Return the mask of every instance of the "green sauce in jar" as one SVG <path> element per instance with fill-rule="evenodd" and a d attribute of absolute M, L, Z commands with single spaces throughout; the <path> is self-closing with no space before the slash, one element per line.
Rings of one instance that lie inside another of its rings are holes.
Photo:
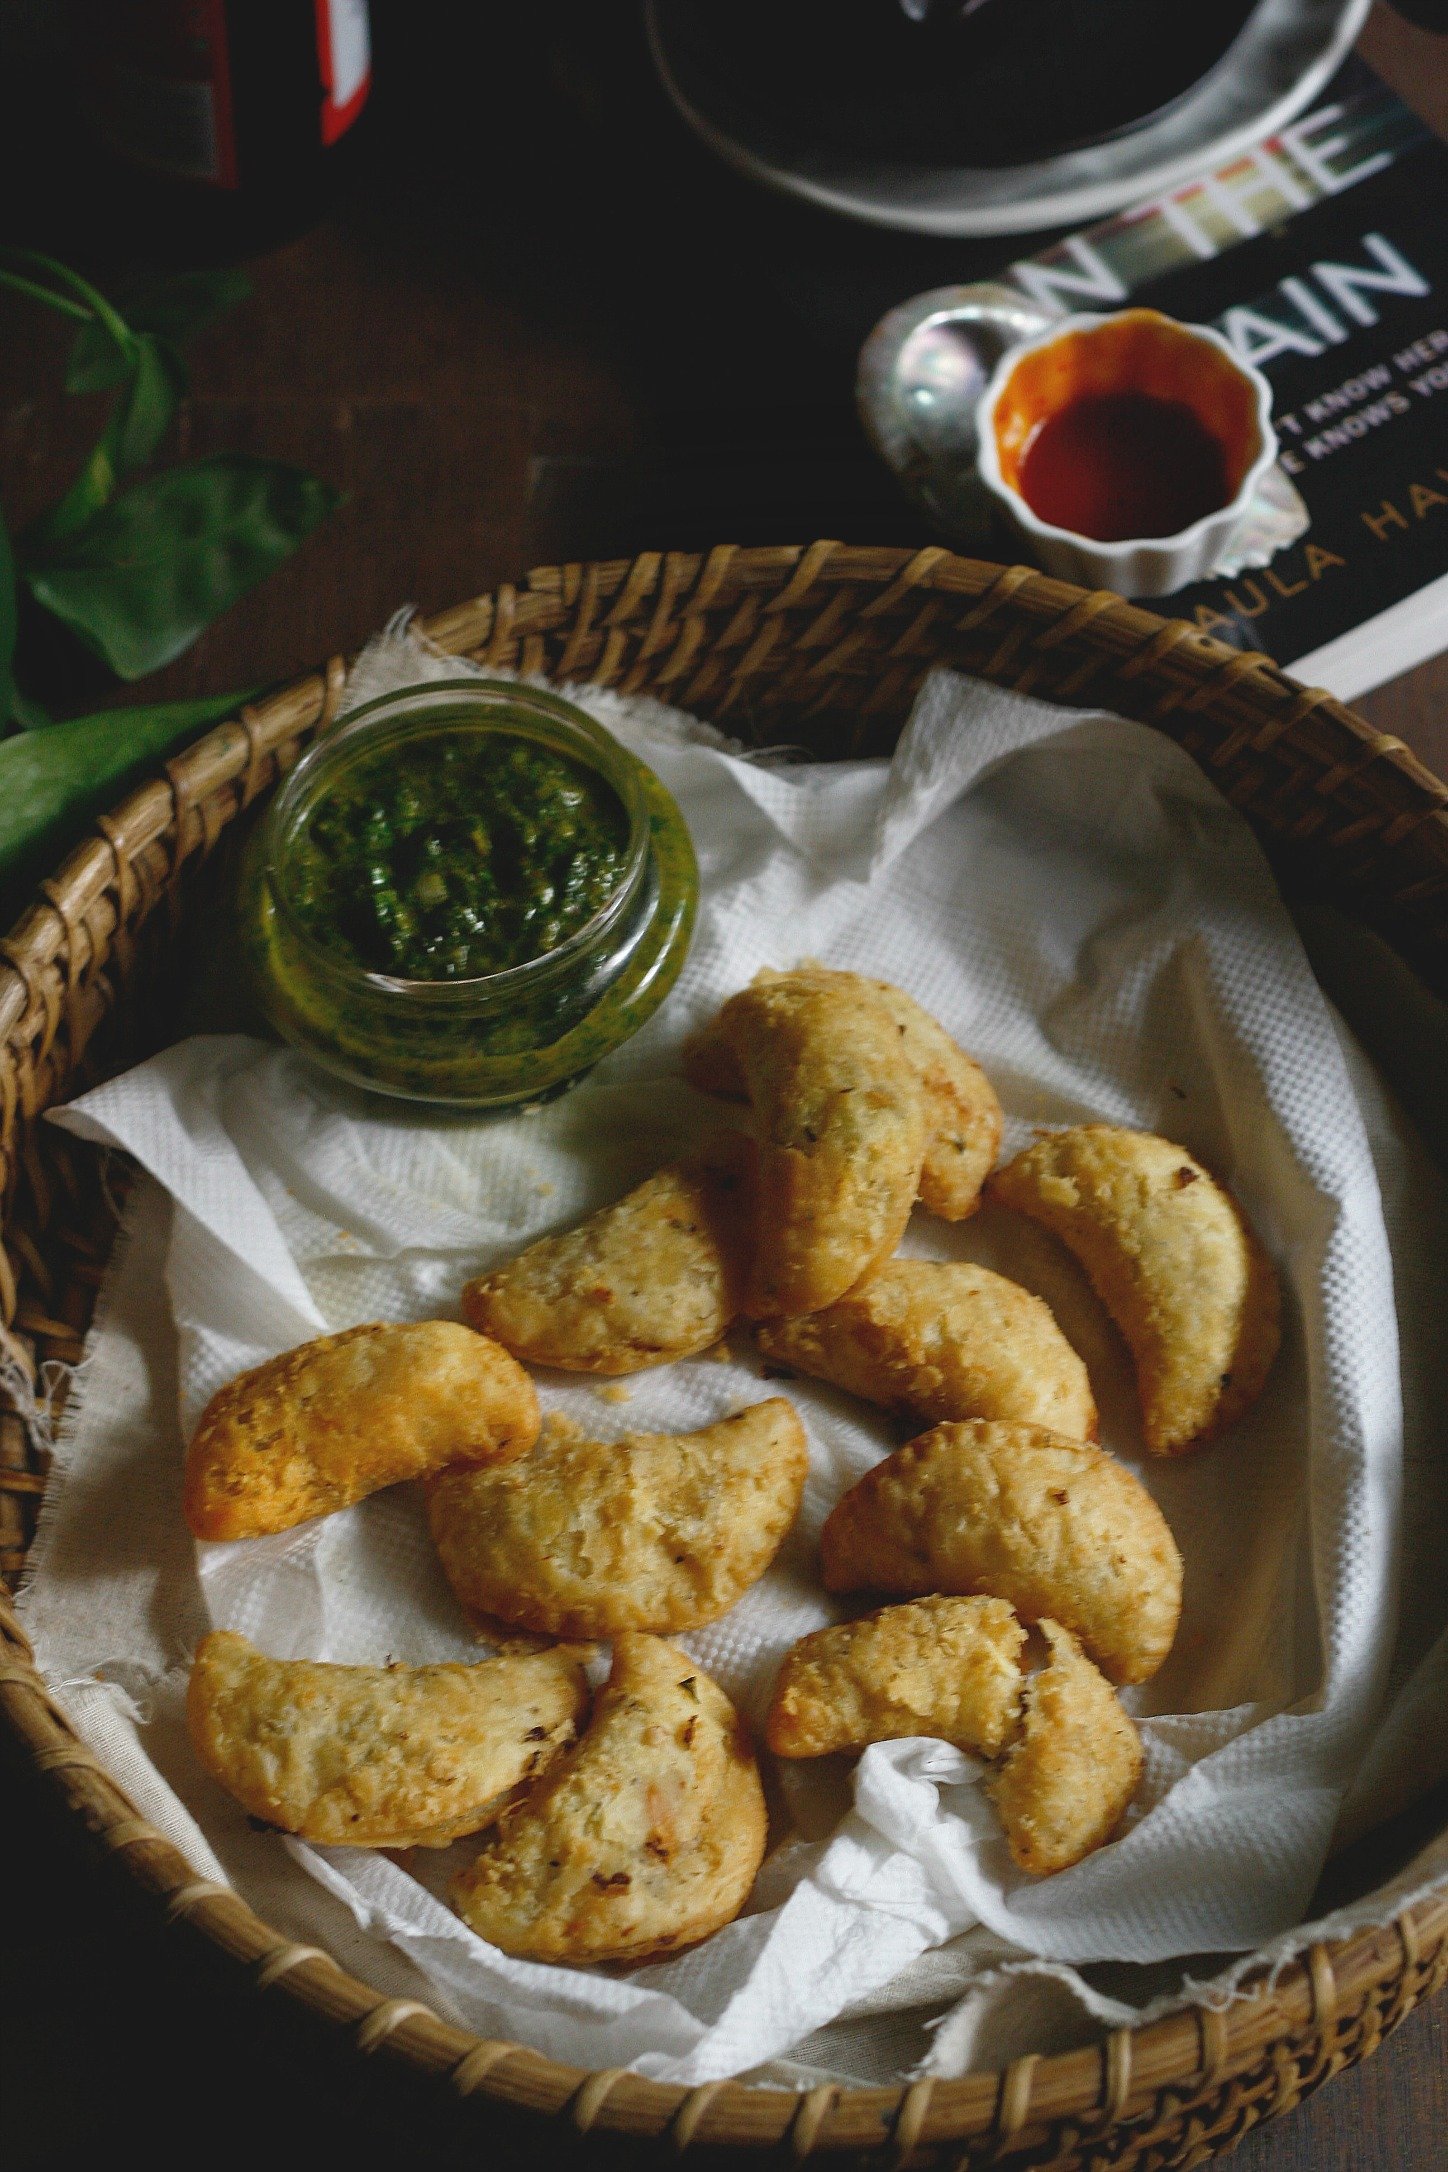
<path fill-rule="evenodd" d="M 473 979 L 526 964 L 557 948 L 605 907 L 628 863 L 629 821 L 616 792 L 576 760 L 521 736 L 500 732 L 435 737 L 356 762 L 316 806 L 292 843 L 288 897 L 300 926 L 320 943 L 342 947 L 372 972 L 418 981 Z"/>
<path fill-rule="evenodd" d="M 644 1024 L 677 980 L 692 932 L 698 897 L 698 867 L 682 813 L 658 778 L 585 713 L 553 693 L 509 682 L 473 680 L 431 683 L 368 703 L 311 746 L 282 784 L 245 851 L 237 902 L 246 980 L 280 1035 L 338 1077 L 394 1096 L 487 1109 L 546 1098 L 562 1090 Z"/>

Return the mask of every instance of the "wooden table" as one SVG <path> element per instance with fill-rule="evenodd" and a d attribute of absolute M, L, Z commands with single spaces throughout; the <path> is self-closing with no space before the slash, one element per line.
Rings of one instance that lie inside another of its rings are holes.
<path fill-rule="evenodd" d="M 365 638 L 404 600 L 435 608 L 514 576 L 532 562 L 723 540 L 928 540 L 862 451 L 849 409 L 854 327 L 873 278 L 889 300 L 963 274 L 935 245 L 878 247 L 850 229 L 814 224 L 798 282 L 780 276 L 776 211 L 743 204 L 728 248 L 708 208 L 726 184 L 668 121 L 660 138 L 640 134 L 584 34 L 555 43 L 482 9 L 471 32 L 426 0 L 374 0 L 384 83 L 379 135 L 335 213 L 315 231 L 253 263 L 254 299 L 195 347 L 182 450 L 245 449 L 299 462 L 344 488 L 348 503 L 285 573 L 244 601 L 156 686 L 171 695 L 278 679 Z M 0 1784 L 18 1813 L 11 1853 L 34 1870 L 20 1895 L 11 1876 L 0 1994 L 6 2159 L 16 2172 L 91 2158 L 119 2118 L 141 2120 L 158 2162 L 226 2137 L 236 2157 L 325 2151 L 367 2163 L 409 2144 L 398 2110 L 351 2072 L 301 2071 L 298 2054 L 150 1928 L 122 1883 L 97 1875 L 3 1747 Z M 1438 1999 L 1372 2060 L 1240 2148 L 1241 2172 L 1436 2172 L 1448 2155 L 1448 1999 Z M 0 318 L 0 492 L 13 522 L 49 500 L 84 441 L 87 418 L 53 392 L 61 341 L 8 309 Z M 49 239 L 104 272 L 133 252 L 134 236 L 107 230 L 107 206 L 58 173 L 34 173 L 18 239 Z M 1438 658 L 1359 703 L 1372 720 L 1448 770 L 1448 658 Z M 1371 22 L 1363 49 L 1406 98 L 1448 134 L 1448 46 L 1384 16 Z"/>

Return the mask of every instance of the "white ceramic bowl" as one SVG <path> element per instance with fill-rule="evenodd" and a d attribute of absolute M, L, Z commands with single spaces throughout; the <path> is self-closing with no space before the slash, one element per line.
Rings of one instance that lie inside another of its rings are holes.
<path fill-rule="evenodd" d="M 979 473 L 1045 568 L 1063 579 L 1130 597 L 1165 596 L 1212 573 L 1279 450 L 1271 420 L 1272 390 L 1264 375 L 1237 357 L 1226 340 L 1212 328 L 1183 324 L 1155 310 L 1133 309 L 1109 315 L 1072 315 L 1006 352 L 997 366 L 978 405 Z M 1107 342 L 1134 355 L 1132 374 L 1100 380 L 1089 388 L 1155 393 L 1192 402 L 1188 387 L 1201 384 L 1203 414 L 1216 403 L 1232 413 L 1230 454 L 1239 480 L 1231 500 L 1175 535 L 1104 541 L 1045 522 L 1031 507 L 1008 474 L 1021 450 L 1016 402 L 1029 360 L 1072 338 Z"/>

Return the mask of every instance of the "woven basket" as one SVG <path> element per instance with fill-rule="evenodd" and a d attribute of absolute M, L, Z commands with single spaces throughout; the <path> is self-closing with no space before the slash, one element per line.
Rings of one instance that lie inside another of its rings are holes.
<path fill-rule="evenodd" d="M 1296 880 L 1314 883 L 1385 933 L 1435 990 L 1448 994 L 1448 790 L 1399 743 L 1270 664 L 1108 596 L 950 555 L 813 544 L 808 548 L 733 548 L 546 569 L 431 620 L 426 630 L 445 650 L 491 665 L 656 694 L 747 739 L 851 756 L 890 748 L 925 670 L 942 661 L 1041 696 L 1102 705 L 1161 727 L 1190 750 Z M 586 2136 L 589 2156 L 636 2163 L 645 2142 L 665 2151 L 854 2159 L 872 2166 L 1026 2164 L 1058 2168 L 1195 2166 L 1367 2053 L 1448 1974 L 1448 1892 L 1399 1915 L 1391 1926 L 1323 1946 L 1222 2013 L 1199 2007 L 1068 2056 L 1019 2058 L 1003 2071 L 900 2088 L 759 2089 L 719 2083 L 687 2091 L 614 2071 L 586 2073 L 506 2042 L 479 2042 L 411 2001 L 380 1999 L 324 1955 L 281 1938 L 228 1889 L 196 1877 L 180 1854 L 136 1813 L 45 1693 L 14 1615 L 0 1598 L 0 1712 L 71 1811 L 171 1920 L 219 1946 L 263 1998 L 408 2077 L 445 2131 L 495 2151 L 508 2134 L 552 2151 Z M 66 859 L 0 949 L 0 1154 L 4 1207 L 0 1302 L 5 1348 L 32 1378 L 47 1359 L 78 1360 L 113 1226 L 97 1158 L 38 1120 L 44 1111 L 172 1038 L 187 937 L 224 861 L 226 834 L 337 710 L 344 666 L 340 659 L 221 725 L 132 794 Z M 12 1582 L 21 1570 L 44 1483 L 18 1415 L 0 1415 L 0 1568 Z"/>

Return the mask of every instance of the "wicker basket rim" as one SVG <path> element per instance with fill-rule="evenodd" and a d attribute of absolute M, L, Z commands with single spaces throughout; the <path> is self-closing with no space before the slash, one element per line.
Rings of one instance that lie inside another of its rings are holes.
<path fill-rule="evenodd" d="M 1361 2054 L 1347 2045 L 1346 2021 L 1365 2007 L 1376 2016 L 1372 2043 L 1448 1975 L 1448 1887 L 1426 1894 L 1384 1926 L 1315 1945 L 1275 1973 L 1251 1978 L 1227 2009 L 1197 2004 L 1074 2053 L 1020 2056 L 1000 2071 L 872 2089 L 839 2084 L 803 2091 L 726 2082 L 685 2089 L 614 2069 L 590 2074 L 513 2043 L 478 2040 L 412 2000 L 382 1999 L 324 1954 L 279 1936 L 229 1888 L 202 1877 L 143 1816 L 84 1744 L 40 1677 L 18 1616 L 0 1597 L 0 1713 L 64 1802 L 175 1923 L 191 1926 L 248 1970 L 258 1991 L 295 2001 L 347 2029 L 362 2053 L 387 2052 L 469 2094 L 566 2120 L 572 2132 L 667 2138 L 674 2145 L 786 2146 L 792 2154 L 872 2150 L 896 2166 L 936 2145 L 987 2134 L 1002 2149 L 1065 2121 L 1084 2143 L 1153 2106 L 1182 2108 L 1242 2076 L 1305 2029 L 1327 2044 L 1315 2072 L 1283 2074 L 1273 2111 Z M 711 708 L 725 722 L 739 687 L 770 653 L 770 625 L 802 613 L 835 644 L 807 661 L 817 677 L 849 672 L 849 621 L 929 611 L 941 597 L 958 610 L 951 636 L 986 634 L 990 653 L 970 668 L 1059 698 L 1108 679 L 1111 693 L 1153 696 L 1152 722 L 1184 714 L 1216 728 L 1215 769 L 1286 746 L 1311 762 L 1320 799 L 1354 809 L 1371 792 L 1385 849 L 1415 853 L 1416 881 L 1397 893 L 1410 906 L 1448 893 L 1448 789 L 1395 737 L 1378 733 L 1323 690 L 1304 688 L 1269 662 L 1108 596 L 933 549 L 913 553 L 824 542 L 550 567 L 423 622 L 435 645 L 492 664 L 634 688 L 648 684 L 687 707 L 691 683 L 677 657 L 693 665 L 710 608 L 729 617 L 718 651 L 740 627 L 733 679 Z M 58 1027 L 57 960 L 79 946 L 92 966 L 123 926 L 142 855 L 167 843 L 177 866 L 271 783 L 309 732 L 325 728 L 339 708 L 346 667 L 334 656 L 324 668 L 241 710 L 130 792 L 63 861 L 0 947 L 0 1046 L 8 1055 L 29 1019 Z M 33 1117 L 57 1096 L 20 1094 L 6 1070 L 4 1118 Z"/>

